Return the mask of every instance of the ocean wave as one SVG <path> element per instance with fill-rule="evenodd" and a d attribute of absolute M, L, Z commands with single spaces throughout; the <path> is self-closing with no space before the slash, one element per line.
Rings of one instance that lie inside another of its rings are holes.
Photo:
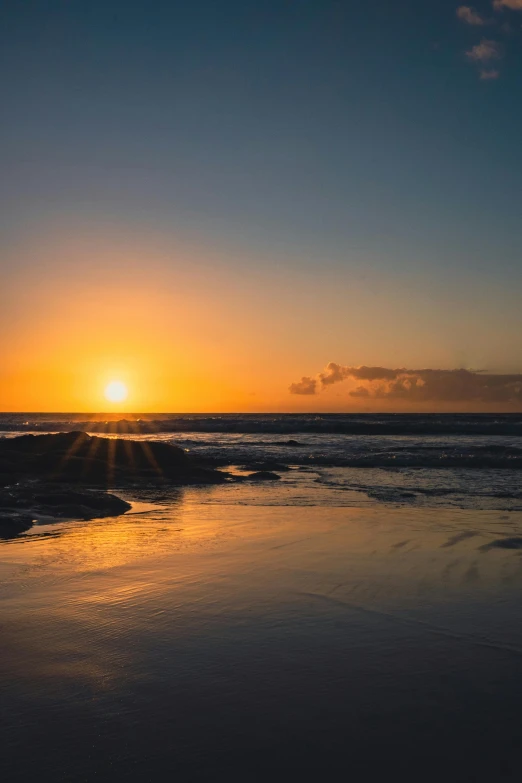
<path fill-rule="evenodd" d="M 195 414 L 168 414 L 136 415 L 118 419 L 113 416 L 104 417 L 81 414 L 0 414 L 0 431 L 9 432 L 46 431 L 66 431 L 82 428 L 89 432 L 109 434 L 202 433 L 272 434 L 276 435 L 319 434 L 398 436 L 413 435 L 522 436 L 522 414 L 360 414 L 356 415 L 344 414 L 229 414 L 217 415 Z"/>

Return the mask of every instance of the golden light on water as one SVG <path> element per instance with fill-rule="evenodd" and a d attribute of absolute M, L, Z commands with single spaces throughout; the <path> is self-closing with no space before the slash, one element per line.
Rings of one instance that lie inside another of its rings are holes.
<path fill-rule="evenodd" d="M 112 403 L 120 403 L 126 400 L 128 396 L 128 390 L 126 384 L 118 380 L 111 380 L 104 389 L 104 395 L 107 400 Z"/>

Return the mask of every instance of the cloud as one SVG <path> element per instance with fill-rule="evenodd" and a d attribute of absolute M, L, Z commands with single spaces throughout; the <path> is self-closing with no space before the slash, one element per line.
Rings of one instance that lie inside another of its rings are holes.
<path fill-rule="evenodd" d="M 482 26 L 487 24 L 487 20 L 479 13 L 469 6 L 460 6 L 456 12 L 459 19 L 470 25 L 477 26 Z"/>
<path fill-rule="evenodd" d="M 291 394 L 304 395 L 315 395 L 317 388 L 317 382 L 314 378 L 303 376 L 299 382 L 293 383 L 290 385 L 289 390 Z"/>
<path fill-rule="evenodd" d="M 392 380 L 396 378 L 398 374 L 402 372 L 402 370 L 393 370 L 381 367 L 374 367 L 362 366 L 358 368 L 352 368 L 352 373 L 353 377 L 362 380 L 374 381 L 375 380 Z"/>
<path fill-rule="evenodd" d="M 488 69 L 483 69 L 480 73 L 480 80 L 494 80 L 500 77 L 500 73 L 498 70 L 492 69 L 486 70 Z"/>
<path fill-rule="evenodd" d="M 484 39 L 479 43 L 472 47 L 472 49 L 466 52 L 467 57 L 472 60 L 478 62 L 487 62 L 493 59 L 499 59 L 501 56 L 501 52 L 499 44 L 496 41 Z"/>
<path fill-rule="evenodd" d="M 330 385 L 343 380 L 349 376 L 350 367 L 344 367 L 333 362 L 330 362 L 326 367 L 325 371 L 319 374 L 319 381 L 324 386 Z"/>
<path fill-rule="evenodd" d="M 351 377 L 361 380 L 389 380 L 395 378 L 398 371 L 380 367 L 370 367 L 364 366 L 358 367 L 342 366 L 330 361 L 322 373 L 318 376 L 320 384 L 324 387 L 345 379 Z"/>
<path fill-rule="evenodd" d="M 383 400 L 401 400 L 412 403 L 435 402 L 461 402 L 498 403 L 522 405 L 522 374 L 498 375 L 479 371 L 460 369 L 455 370 L 390 368 L 361 366 L 353 367 L 330 362 L 324 370 L 316 378 L 303 377 L 300 382 L 292 384 L 289 388 L 291 393 L 312 395 L 334 384 L 348 379 L 361 382 L 356 388 L 348 392 L 350 397 Z"/>
<path fill-rule="evenodd" d="M 493 6 L 496 10 L 500 10 L 503 8 L 508 8 L 512 10 L 522 10 L 522 0 L 494 0 Z"/>

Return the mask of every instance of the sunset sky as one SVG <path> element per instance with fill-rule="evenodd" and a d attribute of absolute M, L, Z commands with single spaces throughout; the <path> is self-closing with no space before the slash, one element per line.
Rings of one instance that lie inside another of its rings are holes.
<path fill-rule="evenodd" d="M 522 0 L 498 0 L 460 6 L 458 2 L 315 0 L 195 0 L 191 3 L 99 0 L 4 0 L 0 7 L 1 106 L 0 147 L 0 411 L 95 411 L 111 409 L 102 392 L 110 380 L 121 380 L 130 390 L 122 411 L 182 411 L 522 410 L 522 367 Z M 446 374 L 460 368 L 481 373 Z"/>

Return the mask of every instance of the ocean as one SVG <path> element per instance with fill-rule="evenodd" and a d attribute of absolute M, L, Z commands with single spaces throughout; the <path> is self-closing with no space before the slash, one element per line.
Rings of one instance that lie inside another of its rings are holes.
<path fill-rule="evenodd" d="M 75 414 L 0 414 L 0 437 L 13 437 L 20 434 L 83 430 L 90 433 L 137 439 L 168 441 L 216 465 L 239 467 L 245 464 L 270 462 L 293 468 L 284 472 L 282 487 L 270 493 L 271 504 L 354 505 L 370 502 L 398 503 L 415 506 L 438 506 L 509 511 L 522 509 L 522 415 L 460 414 L 368 414 L 364 415 L 272 414 L 137 414 L 124 419 L 114 416 Z"/>

